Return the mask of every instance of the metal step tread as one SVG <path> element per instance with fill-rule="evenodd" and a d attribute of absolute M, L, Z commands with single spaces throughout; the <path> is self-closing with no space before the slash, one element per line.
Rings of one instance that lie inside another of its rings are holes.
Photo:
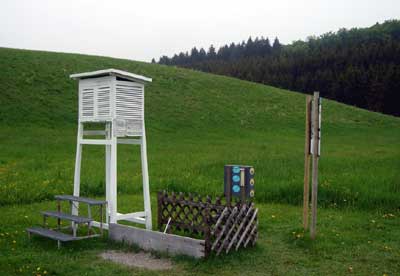
<path fill-rule="evenodd" d="M 78 238 L 64 233 L 49 229 L 41 227 L 32 227 L 25 230 L 30 233 L 31 233 L 50 238 L 54 240 L 58 240 L 64 242 L 76 240 L 80 239 Z"/>
<path fill-rule="evenodd" d="M 72 221 L 78 223 L 87 223 L 93 221 L 93 219 L 85 217 L 78 216 L 60 212 L 56 211 L 41 211 L 42 214 L 46 216 L 53 217 L 66 220 Z"/>
<path fill-rule="evenodd" d="M 102 200 L 90 199 L 92 198 L 79 197 L 71 195 L 57 195 L 56 194 L 55 199 L 60 200 L 72 201 L 77 202 L 81 202 L 86 203 L 90 205 L 102 205 L 106 204 L 106 201 Z"/>

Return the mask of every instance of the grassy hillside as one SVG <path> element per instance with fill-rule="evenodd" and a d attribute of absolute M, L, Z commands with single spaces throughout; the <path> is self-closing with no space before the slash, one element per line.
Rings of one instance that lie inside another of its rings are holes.
<path fill-rule="evenodd" d="M 256 199 L 260 202 L 277 202 L 299 204 L 302 199 L 304 125 L 304 95 L 271 87 L 221 76 L 164 66 L 104 57 L 20 50 L 0 48 L 0 195 L 0 204 L 33 202 L 51 198 L 55 193 L 71 193 L 76 140 L 77 106 L 77 83 L 69 78 L 69 74 L 107 68 L 115 68 L 153 77 L 153 83 L 146 88 L 146 120 L 151 190 L 168 189 L 213 194 L 221 194 L 223 187 L 223 165 L 229 163 L 252 164 L 256 169 Z M 397 208 L 400 188 L 400 119 L 351 107 L 331 101 L 324 100 L 323 108 L 322 157 L 320 161 L 320 181 L 319 200 L 326 206 L 353 206 L 363 208 Z M 99 147 L 88 147 L 83 150 L 82 193 L 88 195 L 102 195 L 104 191 L 104 149 Z M 131 193 L 140 191 L 140 166 L 138 150 L 128 146 L 121 146 L 118 153 L 119 163 L 118 187 L 120 193 Z"/>

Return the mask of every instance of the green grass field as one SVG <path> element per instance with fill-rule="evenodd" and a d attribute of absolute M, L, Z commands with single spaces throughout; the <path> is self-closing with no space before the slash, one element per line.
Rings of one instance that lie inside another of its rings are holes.
<path fill-rule="evenodd" d="M 323 207 L 320 212 L 320 235 L 314 244 L 305 237 L 295 238 L 301 226 L 301 212 L 303 168 L 305 95 L 226 77 L 177 68 L 104 57 L 20 50 L 0 48 L 0 127 L 0 207 L 3 218 L 0 227 L 0 268 L 8 274 L 17 273 L 22 266 L 24 273 L 29 274 L 40 265 L 55 274 L 90 274 L 90 267 L 96 266 L 94 273 L 141 273 L 147 275 L 151 272 L 131 270 L 102 262 L 95 256 L 109 245 L 107 241 L 85 242 L 70 245 L 58 252 L 52 242 L 35 241 L 29 244 L 22 232 L 26 226 L 40 223 L 38 211 L 51 204 L 49 200 L 56 194 L 72 192 L 77 120 L 77 84 L 67 76 L 72 73 L 109 68 L 116 68 L 152 77 L 154 82 L 146 88 L 146 125 L 147 129 L 150 182 L 152 193 L 163 189 L 214 195 L 223 194 L 223 164 L 233 163 L 254 165 L 256 172 L 256 201 L 261 208 L 261 228 L 260 241 L 256 248 L 218 259 L 214 258 L 201 262 L 185 259 L 174 259 L 179 267 L 171 273 L 194 274 L 216 273 L 226 275 L 236 272 L 244 273 L 283 275 L 320 275 L 352 273 L 362 275 L 400 275 L 399 258 L 400 218 L 400 119 L 355 108 L 327 100 L 323 100 L 322 151 L 320 167 L 319 206 Z M 141 192 L 141 183 L 139 150 L 128 146 L 120 146 L 118 153 L 118 191 L 123 199 Z M 94 146 L 83 149 L 82 195 L 102 197 L 104 193 L 104 149 Z M 273 214 L 279 214 L 280 220 L 271 220 Z M 120 201 L 120 209 L 127 207 Z M 389 213 L 395 217 L 381 217 Z"/>
<path fill-rule="evenodd" d="M 110 249 L 130 250 L 120 245 L 111 243 L 107 240 L 86 240 L 64 245 L 61 250 L 57 250 L 56 242 L 41 238 L 34 238 L 29 242 L 24 228 L 42 221 L 37 210 L 55 209 L 55 202 L 43 202 L 30 205 L 7 206 L 0 208 L 3 218 L 0 233 L 0 271 L 3 271 L 2 275 L 23 275 L 42 274 L 45 270 L 48 275 L 109 275 L 113 274 L 128 275 L 250 275 L 399 275 L 400 267 L 400 249 L 399 212 L 392 214 L 378 211 L 336 210 L 325 208 L 320 210 L 319 235 L 316 241 L 312 242 L 300 227 L 301 223 L 301 209 L 294 206 L 278 204 L 259 204 L 260 212 L 260 235 L 256 247 L 246 249 L 218 258 L 213 256 L 205 261 L 196 261 L 189 258 L 172 258 L 176 268 L 169 271 L 157 272 L 140 269 L 130 269 L 104 261 L 98 256 L 100 252 Z M 119 199 L 123 211 L 129 211 L 129 206 L 141 208 L 140 197 L 122 195 Z"/>

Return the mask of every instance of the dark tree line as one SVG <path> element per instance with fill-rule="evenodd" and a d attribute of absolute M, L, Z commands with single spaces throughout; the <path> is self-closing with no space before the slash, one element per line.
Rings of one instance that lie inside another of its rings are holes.
<path fill-rule="evenodd" d="M 175 55 L 171 58 L 164 56 L 159 59 L 159 64 L 174 65 L 219 74 L 226 75 L 288 89 L 309 93 L 313 91 L 320 91 L 322 96 L 342 102 L 375 111 L 400 116 L 400 20 L 391 20 L 380 24 L 376 24 L 368 28 L 341 29 L 335 33 L 330 32 L 317 37 L 310 37 L 305 41 L 297 41 L 287 45 L 282 45 L 277 38 L 271 43 L 268 38 L 252 38 L 237 44 L 224 45 L 217 50 L 211 45 L 208 50 L 193 48 L 190 52 L 182 53 Z"/>

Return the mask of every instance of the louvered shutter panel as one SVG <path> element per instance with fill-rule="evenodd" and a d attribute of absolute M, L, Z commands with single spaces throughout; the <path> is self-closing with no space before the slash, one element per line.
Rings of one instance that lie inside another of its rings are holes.
<path fill-rule="evenodd" d="M 111 88 L 110 86 L 106 86 L 102 85 L 104 86 L 98 86 L 96 89 L 97 109 L 96 116 L 101 117 L 109 117 L 111 112 L 111 101 L 110 103 L 111 95 Z"/>
<path fill-rule="evenodd" d="M 137 83 L 133 82 L 121 81 L 117 81 L 115 87 L 116 98 L 115 101 L 115 110 L 117 120 L 125 120 L 126 126 L 126 132 L 125 132 L 127 136 L 136 136 L 142 134 L 143 125 L 144 103 L 144 88 L 142 84 Z"/>
<path fill-rule="evenodd" d="M 94 88 L 86 87 L 81 90 L 81 105 L 80 103 L 81 110 L 81 114 L 82 118 L 93 118 L 94 116 L 94 97 L 95 93 L 94 92 Z"/>

